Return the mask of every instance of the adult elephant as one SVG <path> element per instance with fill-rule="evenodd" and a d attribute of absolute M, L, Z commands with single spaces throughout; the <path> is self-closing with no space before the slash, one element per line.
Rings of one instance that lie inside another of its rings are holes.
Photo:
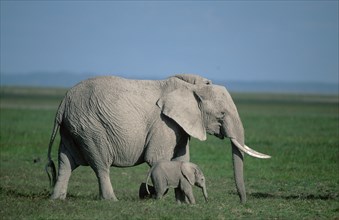
<path fill-rule="evenodd" d="M 206 140 L 206 132 L 222 139 L 226 137 L 231 138 L 235 181 L 237 190 L 243 204 L 246 200 L 246 195 L 243 176 L 243 152 L 258 158 L 269 158 L 269 156 L 257 152 L 244 145 L 244 130 L 235 105 L 228 91 L 222 86 L 214 85 L 208 80 L 197 75 L 183 74 L 171 77 L 165 80 L 132 80 L 111 76 L 93 78 L 81 82 L 67 92 L 58 109 L 48 151 L 48 163 L 45 170 L 51 169 L 52 173 L 51 181 L 54 188 L 51 198 L 56 199 L 62 199 L 66 197 L 68 182 L 72 171 L 80 165 L 89 166 L 93 169 L 98 179 L 100 198 L 117 200 L 112 187 L 109 174 L 111 166 L 120 167 L 130 167 L 146 162 L 151 166 L 159 160 L 174 160 L 189 161 L 189 142 L 191 136 L 202 141 Z M 51 158 L 51 149 L 59 126 L 61 138 L 59 149 L 59 164 L 58 177 L 57 180 L 55 166 Z"/>

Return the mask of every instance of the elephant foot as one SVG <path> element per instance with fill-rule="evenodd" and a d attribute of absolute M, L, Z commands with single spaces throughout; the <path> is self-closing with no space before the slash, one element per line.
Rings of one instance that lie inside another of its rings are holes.
<path fill-rule="evenodd" d="M 100 199 L 103 200 L 109 200 L 115 202 L 119 201 L 118 200 L 115 196 L 110 197 L 106 197 L 100 196 Z"/>
<path fill-rule="evenodd" d="M 154 197 L 156 193 L 155 192 L 155 188 L 152 186 L 148 185 L 148 187 L 150 194 L 147 192 L 146 185 L 146 183 L 142 183 L 140 186 L 139 191 L 139 198 L 142 199 L 148 199 Z"/>
<path fill-rule="evenodd" d="M 64 194 L 58 195 L 53 193 L 50 197 L 51 200 L 58 200 L 56 199 L 65 200 L 66 198 L 66 194 Z"/>

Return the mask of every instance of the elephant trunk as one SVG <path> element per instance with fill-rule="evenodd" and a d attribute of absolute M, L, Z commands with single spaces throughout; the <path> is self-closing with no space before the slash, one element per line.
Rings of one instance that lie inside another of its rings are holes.
<path fill-rule="evenodd" d="M 252 149 L 245 145 L 245 138 L 244 129 L 238 113 L 236 109 L 235 105 L 233 105 L 233 111 L 231 111 L 233 114 L 230 113 L 225 116 L 222 121 L 221 136 L 230 138 L 232 146 L 232 153 L 234 176 L 236 187 L 242 204 L 246 203 L 246 193 L 244 181 L 243 168 L 244 153 L 257 158 L 265 159 L 270 158 L 270 156 L 258 152 Z"/>
<path fill-rule="evenodd" d="M 206 202 L 208 202 L 208 196 L 206 188 L 206 186 L 202 187 L 203 194 Z"/>
<path fill-rule="evenodd" d="M 244 156 L 243 152 L 240 151 L 236 145 L 232 142 L 232 157 L 233 161 L 234 177 L 235 182 L 237 191 L 240 198 L 240 200 L 242 204 L 246 203 L 246 193 L 244 181 L 243 170 L 243 160 Z"/>
<path fill-rule="evenodd" d="M 233 162 L 234 178 L 236 186 L 237 191 L 240 198 L 241 203 L 245 204 L 246 200 L 246 193 L 244 181 L 243 166 L 244 153 L 241 147 L 240 149 L 238 145 L 245 146 L 244 141 L 244 131 L 243 126 L 235 106 L 234 104 L 234 114 L 229 114 L 224 117 L 223 125 L 221 131 L 223 136 L 230 138 L 232 146 L 232 156 Z"/>

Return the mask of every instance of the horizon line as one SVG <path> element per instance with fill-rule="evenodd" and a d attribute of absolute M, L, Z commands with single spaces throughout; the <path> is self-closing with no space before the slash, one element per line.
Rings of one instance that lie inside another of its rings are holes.
<path fill-rule="evenodd" d="M 158 80 L 165 79 L 172 76 L 179 74 L 184 74 L 186 73 L 173 73 L 163 77 L 156 74 L 148 74 L 141 77 L 135 74 L 127 73 L 116 73 L 118 74 L 102 73 L 104 74 L 99 73 L 83 72 L 83 73 L 68 71 L 31 71 L 29 72 L 0 72 L 0 76 L 12 77 L 20 75 L 20 76 L 39 75 L 50 75 L 48 76 L 54 75 L 54 76 L 62 74 L 72 75 L 74 76 L 90 78 L 100 76 L 115 76 L 124 77 L 129 79 L 152 80 Z M 309 80 L 305 81 L 297 80 L 291 80 L 269 79 L 224 79 L 212 77 L 207 79 L 209 79 L 215 82 L 226 83 L 224 82 L 241 83 L 263 83 L 286 84 L 311 84 L 334 85 L 339 85 L 339 78 L 331 82 L 327 81 L 321 81 Z M 202 74 L 190 73 L 186 74 L 192 74 L 200 75 Z M 3 85 L 2 79 L 0 84 Z"/>

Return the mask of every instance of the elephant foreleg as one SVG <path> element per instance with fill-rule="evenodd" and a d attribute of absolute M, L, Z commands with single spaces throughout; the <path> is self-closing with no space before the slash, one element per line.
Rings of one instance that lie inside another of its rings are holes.
<path fill-rule="evenodd" d="M 185 197 L 184 201 L 189 204 L 195 204 L 195 199 L 193 194 L 193 190 L 191 186 L 188 182 L 184 181 L 182 181 L 180 185 L 180 187 L 182 191 L 185 196 Z"/>
<path fill-rule="evenodd" d="M 195 198 L 194 198 L 192 190 L 188 192 L 185 192 L 186 196 L 185 202 L 189 204 L 195 204 L 196 202 L 195 203 Z"/>

